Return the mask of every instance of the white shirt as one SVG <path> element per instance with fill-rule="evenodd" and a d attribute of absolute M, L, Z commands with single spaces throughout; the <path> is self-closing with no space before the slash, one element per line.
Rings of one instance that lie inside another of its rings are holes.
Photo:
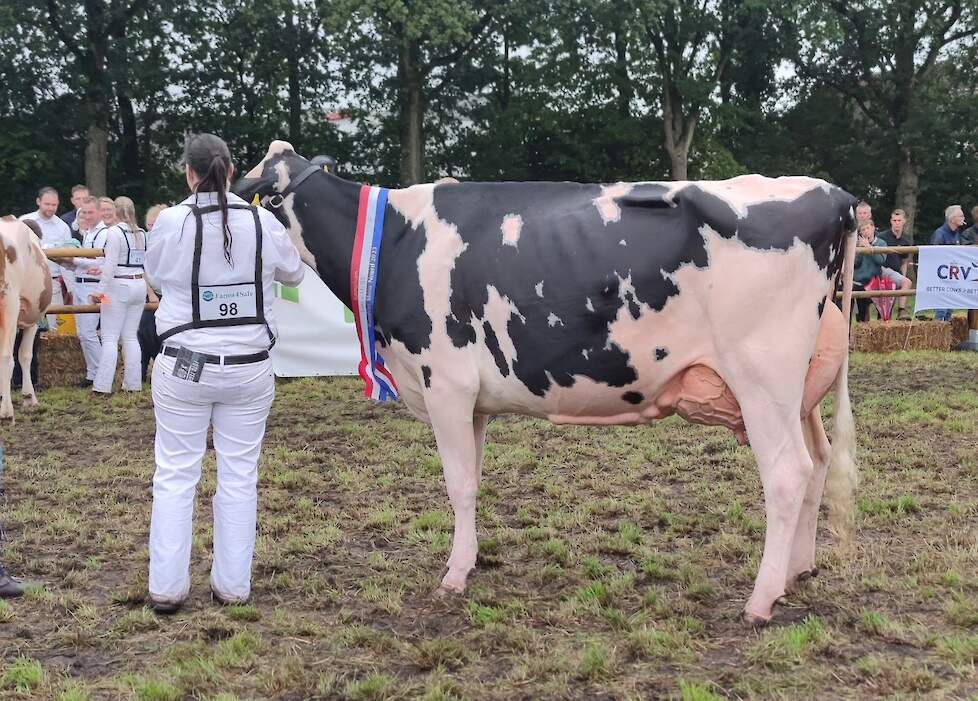
<path fill-rule="evenodd" d="M 80 231 L 83 237 L 81 247 L 84 248 L 99 248 L 103 246 L 95 244 L 97 243 L 104 244 L 104 231 L 106 227 L 104 223 L 99 221 L 95 226 L 88 230 Z M 91 277 L 88 273 L 89 269 L 94 268 L 100 268 L 104 262 L 104 258 L 101 257 L 97 258 L 73 258 L 72 262 L 75 268 L 77 277 Z"/>
<path fill-rule="evenodd" d="M 28 219 L 35 221 L 39 226 L 42 233 L 41 242 L 42 248 L 57 247 L 71 239 L 71 230 L 65 222 L 57 216 L 45 219 L 38 210 L 32 213 L 26 214 L 18 218 L 22 221 Z M 49 260 L 48 262 L 50 273 L 55 278 L 61 276 L 61 269 L 59 264 Z"/>
<path fill-rule="evenodd" d="M 145 249 L 144 237 L 138 234 L 133 234 L 126 223 L 119 223 L 108 228 L 104 233 L 104 256 L 101 260 L 101 274 L 100 281 L 93 294 L 101 295 L 106 292 L 106 288 L 117 275 L 143 275 L 143 270 L 138 268 L 118 267 L 127 263 L 127 254 L 131 248 L 138 249 Z"/>
<path fill-rule="evenodd" d="M 196 220 L 189 207 L 177 205 L 161 212 L 149 236 L 144 271 L 149 281 L 162 295 L 156 318 L 157 331 L 161 335 L 168 330 L 192 321 L 192 300 L 191 279 L 195 244 Z M 232 236 L 231 251 L 233 267 L 225 260 L 220 211 L 203 215 L 202 249 L 199 279 L 202 284 L 213 285 L 254 282 L 256 241 L 253 215 L 249 210 L 231 209 L 228 213 L 228 223 Z M 262 229 L 262 264 L 261 277 L 265 320 L 274 335 L 276 328 L 272 308 L 274 298 L 273 281 L 294 287 L 301 282 L 305 267 L 286 230 L 270 212 L 260 207 L 258 211 Z M 270 342 L 265 326 L 261 324 L 191 329 L 170 337 L 163 343 L 183 346 L 194 351 L 225 355 L 249 354 L 268 349 Z M 198 193 L 187 198 L 181 205 L 196 204 L 200 207 L 217 204 L 216 193 Z M 227 199 L 229 204 L 247 204 L 240 198 L 229 192 Z"/>

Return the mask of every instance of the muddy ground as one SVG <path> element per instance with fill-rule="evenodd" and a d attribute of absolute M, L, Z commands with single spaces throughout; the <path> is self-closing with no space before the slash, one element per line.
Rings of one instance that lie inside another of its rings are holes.
<path fill-rule="evenodd" d="M 208 583 L 213 457 L 207 459 L 198 499 L 191 603 L 174 617 L 158 617 L 144 605 L 154 426 L 149 393 L 97 401 L 82 389 L 44 391 L 41 406 L 0 427 L 7 463 L 7 499 L 0 521 L 8 531 L 0 559 L 12 572 L 34 582 L 25 599 L 0 602 L 0 698 L 129 699 L 463 699 L 968 698 L 978 694 L 978 544 L 978 356 L 911 353 L 886 356 L 854 355 L 850 379 L 861 445 L 856 544 L 846 551 L 821 534 L 818 578 L 783 602 L 767 630 L 749 631 L 738 619 L 756 572 L 764 531 L 760 487 L 752 454 L 725 432 L 670 419 L 646 428 L 565 428 L 517 416 L 492 422 L 479 505 L 480 563 L 466 596 L 441 600 L 431 597 L 449 549 L 452 521 L 432 434 L 400 406 L 376 406 L 364 399 L 354 379 L 280 381 L 261 467 L 259 530 L 252 604 L 222 609 L 210 601 Z"/>

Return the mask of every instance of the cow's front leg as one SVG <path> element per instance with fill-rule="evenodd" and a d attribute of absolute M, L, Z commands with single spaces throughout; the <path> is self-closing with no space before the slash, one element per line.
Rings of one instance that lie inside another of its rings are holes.
<path fill-rule="evenodd" d="M 24 404 L 28 406 L 36 406 L 38 402 L 32 382 L 30 371 L 30 367 L 33 359 L 33 347 L 35 338 L 39 327 L 35 324 L 31 326 L 23 329 L 21 341 L 18 354 L 18 360 L 20 364 L 22 375 L 22 389 L 24 400 Z"/>
<path fill-rule="evenodd" d="M 473 418 L 471 403 L 465 407 L 459 406 L 458 400 L 441 398 L 445 401 L 428 401 L 429 413 L 443 467 L 449 497 L 454 513 L 454 532 L 451 552 L 447 564 L 448 570 L 441 582 L 437 594 L 459 593 L 464 591 L 468 574 L 475 566 L 478 549 L 475 515 L 479 476 L 475 437 L 477 425 Z"/>
<path fill-rule="evenodd" d="M 16 321 L 19 309 L 18 297 L 7 295 L 0 298 L 0 302 L 3 306 L 0 310 L 0 419 L 14 418 L 11 396 L 11 381 L 13 366 L 13 347 L 16 331 Z"/>

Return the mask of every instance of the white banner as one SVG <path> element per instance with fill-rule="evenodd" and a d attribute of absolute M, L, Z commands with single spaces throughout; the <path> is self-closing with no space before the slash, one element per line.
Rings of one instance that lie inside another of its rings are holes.
<path fill-rule="evenodd" d="M 930 309 L 978 309 L 978 246 L 926 246 L 919 248 L 915 311 Z"/>
<path fill-rule="evenodd" d="M 275 374 L 280 377 L 320 376 L 325 375 L 355 375 L 360 361 L 360 351 L 352 313 L 334 296 L 315 271 L 307 267 L 303 282 L 295 289 L 275 283 L 275 299 L 273 306 L 278 332 L 278 340 L 271 353 Z"/>

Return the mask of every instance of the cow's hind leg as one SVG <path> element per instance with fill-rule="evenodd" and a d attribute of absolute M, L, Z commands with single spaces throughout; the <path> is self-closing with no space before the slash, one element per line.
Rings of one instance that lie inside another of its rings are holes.
<path fill-rule="evenodd" d="M 454 532 L 451 552 L 447 564 L 448 570 L 442 579 L 438 594 L 457 593 L 464 591 L 468 574 L 475 566 L 478 549 L 475 518 L 477 493 L 479 484 L 479 464 L 475 437 L 477 433 L 479 419 L 473 416 L 473 402 L 460 407 L 458 398 L 439 397 L 436 401 L 426 401 L 441 460 L 449 497 L 454 513 Z"/>
<path fill-rule="evenodd" d="M 820 506 L 831 455 L 831 446 L 823 426 L 820 410 L 818 406 L 802 420 L 802 429 L 806 445 L 813 462 L 813 472 L 806 491 L 793 542 L 785 589 L 789 590 L 818 573 L 815 565 L 816 533 Z"/>
<path fill-rule="evenodd" d="M 799 418 L 810 350 L 801 335 L 794 338 L 795 343 L 763 343 L 766 351 L 762 356 L 755 349 L 768 337 L 759 332 L 757 338 L 742 343 L 722 358 L 724 379 L 731 388 L 740 405 L 748 438 L 756 458 L 764 493 L 766 520 L 764 549 L 753 591 L 743 612 L 747 622 L 754 625 L 766 623 L 770 618 L 776 601 L 784 595 L 793 543 L 804 501 L 814 470 Z M 780 335 L 771 334 L 773 339 L 781 339 Z"/>
<path fill-rule="evenodd" d="M 30 369 L 33 357 L 33 348 L 36 334 L 38 333 L 38 325 L 34 324 L 22 330 L 22 336 L 17 360 L 20 364 L 22 375 L 22 389 L 24 400 L 24 404 L 30 406 L 36 406 L 38 403 L 31 377 Z"/>

